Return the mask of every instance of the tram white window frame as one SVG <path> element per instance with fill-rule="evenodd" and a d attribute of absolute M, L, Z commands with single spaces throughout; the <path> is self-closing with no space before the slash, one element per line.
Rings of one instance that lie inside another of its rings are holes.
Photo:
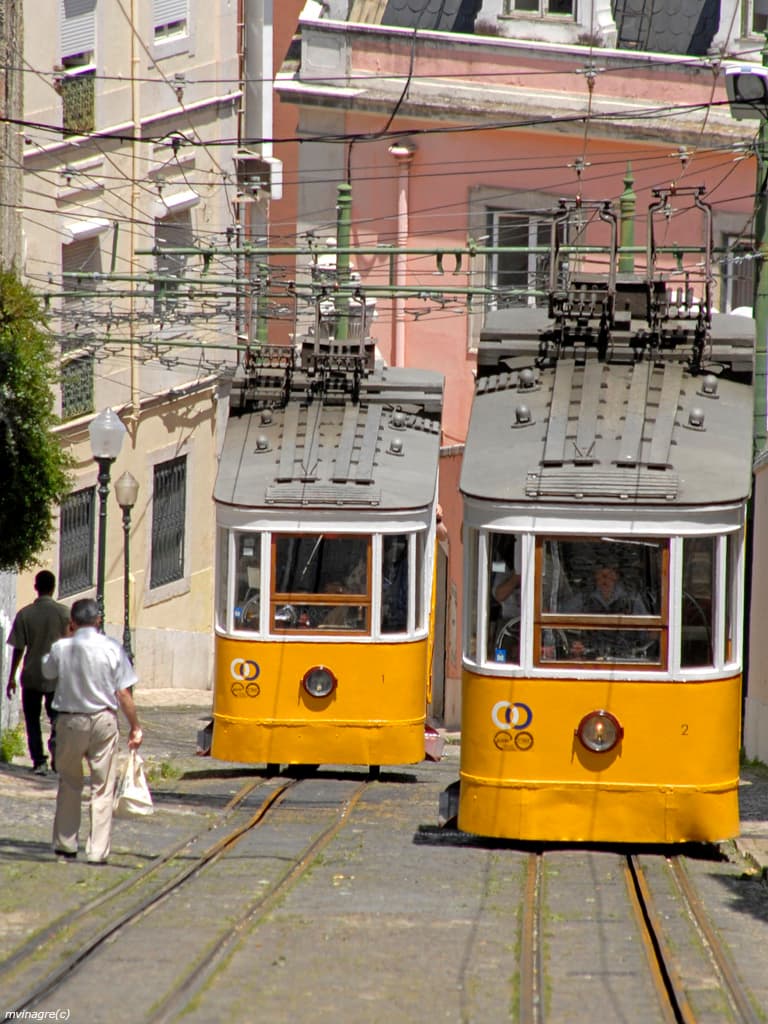
<path fill-rule="evenodd" d="M 232 617 L 230 610 L 233 602 L 229 600 L 229 580 L 232 576 L 232 570 L 230 566 L 230 538 L 232 531 L 224 527 L 218 526 L 216 532 L 216 545 L 215 549 L 216 567 L 215 590 L 215 618 L 216 628 L 228 632 L 232 632 Z"/>
<path fill-rule="evenodd" d="M 463 619 L 464 649 L 466 657 L 473 663 L 479 663 L 478 651 L 485 650 L 483 645 L 485 628 L 483 622 L 486 616 L 479 611 L 485 608 L 487 599 L 487 587 L 483 594 L 483 579 L 487 577 L 487 572 L 479 573 L 479 566 L 485 563 L 481 555 L 481 532 L 474 528 L 468 528 L 464 541 L 464 578 L 466 582 Z"/>
<path fill-rule="evenodd" d="M 416 566 L 417 554 L 417 536 L 421 536 L 422 551 L 423 551 L 424 533 L 418 534 L 411 530 L 404 529 L 381 534 L 379 538 L 380 547 L 377 562 L 382 574 L 378 588 L 376 592 L 380 603 L 376 621 L 378 635 L 385 639 L 407 636 L 424 627 L 424 599 L 419 596 L 419 608 L 417 612 L 417 593 L 421 595 L 424 586 L 417 586 Z M 384 628 L 384 547 L 387 540 L 395 537 L 405 537 L 408 551 L 407 568 L 407 584 L 406 591 L 407 597 L 406 626 L 400 630 Z M 423 553 L 420 561 L 423 565 Z"/>
<path fill-rule="evenodd" d="M 684 663 L 682 634 L 687 571 L 685 544 L 697 538 L 688 535 L 679 539 L 679 567 L 675 574 L 679 625 L 675 632 L 680 638 L 669 668 L 676 674 L 681 673 L 688 677 L 726 670 L 738 670 L 743 654 L 742 644 L 744 551 L 744 530 L 723 533 L 702 534 L 701 539 L 710 539 L 713 546 L 711 578 L 711 656 L 708 662 Z"/>
<path fill-rule="evenodd" d="M 482 563 L 485 567 L 484 579 L 485 600 L 482 608 L 483 630 L 483 661 L 498 664 L 520 666 L 524 655 L 523 648 L 524 638 L 523 623 L 526 600 L 526 581 L 527 575 L 524 571 L 524 562 L 529 545 L 529 539 L 517 531 L 490 529 L 485 531 L 483 540 L 485 551 Z M 512 571 L 519 577 L 516 584 L 517 594 L 517 645 L 509 638 L 499 646 L 497 642 L 500 632 L 507 624 L 512 624 L 512 638 L 515 632 L 514 625 L 516 615 L 503 612 L 503 601 L 498 601 L 495 595 L 496 587 L 505 581 Z M 491 632 L 491 619 L 494 603 L 499 604 L 499 614 Z M 514 555 L 511 564 L 508 558 L 510 541 L 514 542 Z M 496 552 L 499 557 L 495 558 L 495 547 L 507 549 Z M 514 651 L 516 645 L 516 656 L 509 657 Z M 503 578 L 496 580 L 497 574 Z"/>
<path fill-rule="evenodd" d="M 465 536 L 465 580 L 472 582 L 465 588 L 465 596 L 463 626 L 465 656 L 473 663 L 507 669 L 521 667 L 526 656 L 527 595 L 529 586 L 526 569 L 529 560 L 530 538 L 519 531 L 501 530 L 493 528 L 483 529 L 469 527 Z M 519 560 L 521 575 L 521 594 L 520 643 L 517 659 L 498 663 L 490 652 L 489 629 L 492 566 L 491 561 L 491 535 L 502 535 L 515 536 L 520 545 Z"/>
<path fill-rule="evenodd" d="M 263 529 L 245 527 L 231 530 L 221 528 L 217 540 L 217 557 L 218 575 L 216 585 L 216 601 L 217 625 L 228 633 L 240 637 L 246 634 L 252 635 L 264 633 L 263 591 L 263 568 L 265 557 L 265 538 Z M 247 538 L 251 538 L 251 552 L 244 556 L 256 563 L 249 566 L 240 565 L 239 547 Z M 237 594 L 237 588 L 242 581 L 244 567 L 247 573 L 247 587 L 243 594 Z M 246 617 L 246 606 L 256 600 L 256 612 Z"/>

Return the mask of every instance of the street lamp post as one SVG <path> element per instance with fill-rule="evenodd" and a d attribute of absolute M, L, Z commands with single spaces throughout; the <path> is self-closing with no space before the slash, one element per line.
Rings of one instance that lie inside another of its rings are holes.
<path fill-rule="evenodd" d="M 124 615 L 123 646 L 126 654 L 133 665 L 134 657 L 131 640 L 129 603 L 130 599 L 129 559 L 131 513 L 138 496 L 139 484 L 130 472 L 125 471 L 115 484 L 115 492 L 118 503 L 122 510 L 122 516 L 124 539 Z"/>
<path fill-rule="evenodd" d="M 98 466 L 99 519 L 96 598 L 101 619 L 101 628 L 103 631 L 104 615 L 104 591 L 105 587 L 107 498 L 109 489 L 111 466 L 119 454 L 126 431 L 125 426 L 112 409 L 108 408 L 97 415 L 90 424 L 89 431 L 92 454 Z"/>

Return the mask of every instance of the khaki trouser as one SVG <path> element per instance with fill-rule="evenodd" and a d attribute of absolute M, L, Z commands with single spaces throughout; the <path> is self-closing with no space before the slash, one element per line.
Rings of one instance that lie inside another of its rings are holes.
<path fill-rule="evenodd" d="M 112 816 L 117 764 L 118 725 L 116 712 L 105 710 L 91 714 L 59 713 L 57 720 L 56 766 L 59 778 L 53 833 L 53 849 L 69 852 L 77 852 L 83 785 L 83 758 L 87 759 L 91 776 L 90 831 L 86 846 L 86 859 L 95 862 L 106 860 L 110 851 Z"/>

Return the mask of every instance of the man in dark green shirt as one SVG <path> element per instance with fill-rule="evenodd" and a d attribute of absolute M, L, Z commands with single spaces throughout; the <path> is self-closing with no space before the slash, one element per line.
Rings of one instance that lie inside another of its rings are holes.
<path fill-rule="evenodd" d="M 35 601 L 18 611 L 7 642 L 13 649 L 6 693 L 10 700 L 16 691 L 16 674 L 23 657 L 21 676 L 22 701 L 29 751 L 35 774 L 47 775 L 48 764 L 43 747 L 41 721 L 43 702 L 51 727 L 48 745 L 53 769 L 55 770 L 55 725 L 56 713 L 52 706 L 56 682 L 43 677 L 41 665 L 43 656 L 49 652 L 53 643 L 67 633 L 69 620 L 69 608 L 53 599 L 56 582 L 53 573 L 45 569 L 35 576 L 35 589 L 38 595 Z"/>

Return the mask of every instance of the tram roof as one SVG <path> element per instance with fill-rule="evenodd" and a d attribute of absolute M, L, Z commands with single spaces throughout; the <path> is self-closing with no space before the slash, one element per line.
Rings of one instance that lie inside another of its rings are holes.
<path fill-rule="evenodd" d="M 292 376 L 290 399 L 286 402 L 257 402 L 229 415 L 214 493 L 216 502 L 248 508 L 376 509 L 397 510 L 429 507 L 435 495 L 440 445 L 440 425 L 444 380 L 439 373 L 402 368 L 383 368 L 362 378 L 358 399 L 340 393 L 329 399 L 313 397 L 311 376 L 299 371 Z"/>
<path fill-rule="evenodd" d="M 470 422 L 460 484 L 463 494 L 496 502 L 559 503 L 662 506 L 725 503 L 743 500 L 750 492 L 752 452 L 752 386 L 706 373 L 692 376 L 683 361 L 600 362 L 594 349 L 577 358 L 558 358 L 551 367 L 536 368 L 534 357 L 519 353 L 502 361 L 503 371 L 479 377 Z"/>

